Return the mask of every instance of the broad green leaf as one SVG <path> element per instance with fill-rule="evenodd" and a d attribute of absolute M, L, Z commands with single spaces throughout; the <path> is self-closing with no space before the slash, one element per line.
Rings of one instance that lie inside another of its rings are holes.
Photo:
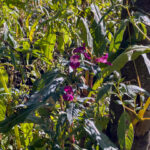
<path fill-rule="evenodd" d="M 4 120 L 0 122 L 0 132 L 4 133 L 9 131 L 11 128 L 17 124 L 22 123 L 25 121 L 28 116 L 30 116 L 30 113 L 35 111 L 35 110 L 41 106 L 42 106 L 46 103 L 48 104 L 50 108 L 54 108 L 52 107 L 54 106 L 56 101 L 58 100 L 60 95 L 59 94 L 59 90 L 58 90 L 60 86 L 64 80 L 62 77 L 59 77 L 59 72 L 56 77 L 55 75 L 55 79 L 53 78 L 54 79 L 49 78 L 49 80 L 47 84 L 42 88 L 41 87 L 40 91 L 37 91 L 33 94 L 32 95 L 28 101 L 24 106 L 24 107 L 20 109 L 16 112 L 11 115 Z M 50 72 L 53 73 L 53 71 Z"/>
<path fill-rule="evenodd" d="M 91 4 L 91 11 L 92 11 L 94 15 L 94 19 L 91 27 L 91 32 L 93 39 L 93 48 L 96 55 L 100 54 L 104 54 L 103 53 L 106 49 L 107 40 L 106 35 L 106 30 L 103 20 L 101 20 L 102 17 L 99 9 L 97 5 L 93 4 Z"/>
<path fill-rule="evenodd" d="M 67 118 L 70 124 L 71 125 L 73 121 L 73 118 L 74 120 L 76 116 L 77 117 L 79 112 L 81 111 L 79 109 L 75 107 L 75 103 L 70 103 L 66 111 L 67 115 Z"/>
<path fill-rule="evenodd" d="M 112 66 L 109 66 L 102 71 L 103 76 L 107 76 L 111 74 L 112 72 L 116 70 L 119 71 L 121 70 L 119 69 L 122 69 L 127 62 L 130 61 L 134 60 L 140 56 L 141 54 L 148 53 L 150 52 L 150 46 L 137 45 L 133 45 L 135 46 L 132 46 L 126 49 L 125 52 L 124 52 L 117 57 L 112 63 Z"/>
<path fill-rule="evenodd" d="M 126 28 L 127 21 L 125 20 L 123 21 L 122 21 L 119 29 L 115 34 L 113 41 L 112 39 L 110 46 L 111 44 L 110 49 L 111 52 L 112 50 L 113 49 L 118 50 L 122 41 L 124 33 L 124 32 Z"/>
<path fill-rule="evenodd" d="M 70 44 L 70 34 L 66 29 L 65 27 L 64 27 L 60 29 L 59 34 L 57 39 L 58 41 L 58 50 L 62 53 L 63 53 L 65 48 L 65 44 L 71 45 Z"/>
<path fill-rule="evenodd" d="M 102 148 L 100 149 L 107 150 L 109 149 L 114 150 L 118 150 L 118 149 L 109 139 L 106 135 L 101 132 L 99 132 L 95 125 L 93 121 L 86 119 L 85 122 L 85 126 L 84 128 L 85 130 L 93 140 L 97 142 L 97 144 Z"/>
<path fill-rule="evenodd" d="M 42 44 L 44 45 L 42 45 L 44 49 L 45 55 L 49 60 L 52 60 L 53 58 L 53 51 L 55 46 L 56 40 L 56 35 L 54 32 L 53 34 L 51 30 L 49 30 L 49 32 L 43 40 Z"/>
<path fill-rule="evenodd" d="M 69 105 L 69 109 L 68 107 L 66 111 L 67 113 L 67 118 L 70 124 L 71 125 L 73 121 L 73 111 L 75 104 L 74 103 L 70 103 Z"/>
<path fill-rule="evenodd" d="M 135 96 L 139 93 L 142 93 L 149 97 L 150 97 L 150 93 L 144 89 L 138 86 L 134 85 L 127 85 L 126 88 L 127 88 L 127 92 L 132 95 Z"/>
<path fill-rule="evenodd" d="M 80 18 L 79 23 L 80 33 L 81 31 L 80 35 L 83 41 L 85 41 L 86 45 L 87 45 L 91 48 L 93 48 L 93 39 L 90 32 L 87 21 L 85 18 Z"/>
<path fill-rule="evenodd" d="M 150 60 L 146 54 L 142 54 L 142 56 L 144 60 L 146 66 L 149 73 L 150 75 Z"/>
<path fill-rule="evenodd" d="M 34 93 L 38 91 L 38 92 L 47 85 L 51 82 L 58 76 L 58 73 L 55 69 L 54 71 L 50 72 L 52 71 L 44 73 L 41 77 L 41 78 L 36 80 L 33 85 L 33 87 L 31 93 Z"/>
<path fill-rule="evenodd" d="M 128 132 L 125 139 L 126 140 L 126 144 L 127 150 L 129 149 L 130 150 L 132 147 L 133 142 L 134 138 L 134 129 L 132 123 L 130 123 L 129 127 Z"/>
<path fill-rule="evenodd" d="M 130 118 L 127 112 L 123 112 L 119 120 L 118 125 L 117 133 L 118 137 L 121 150 L 131 150 L 134 136 L 134 131 L 132 123 L 130 123 Z"/>

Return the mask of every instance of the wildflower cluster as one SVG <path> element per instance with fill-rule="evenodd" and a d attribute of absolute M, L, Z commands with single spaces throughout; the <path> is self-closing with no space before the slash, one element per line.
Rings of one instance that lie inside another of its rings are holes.
<path fill-rule="evenodd" d="M 75 70 L 80 67 L 80 54 L 83 54 L 85 58 L 86 59 L 90 60 L 92 59 L 90 55 L 86 52 L 85 44 L 82 44 L 84 45 L 73 50 L 73 54 L 70 58 L 70 64 L 69 64 L 72 69 Z M 74 95 L 73 90 L 71 86 L 67 86 L 64 88 L 64 92 L 63 99 L 66 101 L 72 101 L 74 99 Z M 103 63 L 111 66 L 112 65 L 111 62 L 108 62 L 108 53 L 104 54 L 104 55 L 100 57 L 95 59 L 95 62 L 98 63 Z"/>

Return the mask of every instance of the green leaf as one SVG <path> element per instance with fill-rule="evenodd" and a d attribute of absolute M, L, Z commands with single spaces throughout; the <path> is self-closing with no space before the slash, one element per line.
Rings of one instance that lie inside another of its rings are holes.
<path fill-rule="evenodd" d="M 66 29 L 64 26 L 63 28 L 59 29 L 59 34 L 57 38 L 58 44 L 58 50 L 62 53 L 63 53 L 65 48 L 65 44 L 71 45 L 70 44 L 70 34 Z"/>
<path fill-rule="evenodd" d="M 91 11 L 92 11 L 94 15 L 94 19 L 91 27 L 91 32 L 93 39 L 93 45 L 94 51 L 96 55 L 100 54 L 104 54 L 103 53 L 106 49 L 107 40 L 106 35 L 106 29 L 104 23 L 101 19 L 102 17 L 99 9 L 97 5 L 93 4 L 91 4 Z"/>
<path fill-rule="evenodd" d="M 141 28 L 141 29 L 146 36 L 147 34 L 147 29 L 145 24 L 143 23 L 139 23 L 139 24 Z M 139 36 L 139 40 L 144 40 L 146 38 L 143 34 L 139 33 L 140 35 Z"/>
<path fill-rule="evenodd" d="M 141 33 L 137 28 L 137 27 L 134 26 L 134 24 L 133 24 L 134 34 L 132 34 L 131 38 L 133 42 L 139 42 L 145 39 L 146 37 L 142 34 Z M 146 35 L 147 35 L 147 32 L 146 25 L 142 23 L 140 23 L 137 25 L 142 32 Z"/>
<path fill-rule="evenodd" d="M 15 6 L 22 9 L 25 9 L 25 3 L 21 2 L 23 1 L 17 0 L 5 0 L 5 2 L 8 6 L 13 8 Z"/>
<path fill-rule="evenodd" d="M 29 38 L 32 43 L 33 39 L 34 33 L 39 22 L 39 19 L 37 19 L 32 26 L 29 34 Z"/>
<path fill-rule="evenodd" d="M 0 132 L 4 133 L 9 131 L 11 128 L 17 124 L 22 123 L 25 121 L 28 116 L 30 116 L 30 113 L 35 111 L 35 110 L 41 106 L 43 106 L 46 102 L 51 109 L 52 109 L 55 104 L 55 102 L 59 99 L 60 95 L 59 94 L 59 90 L 58 90 L 60 86 L 64 80 L 62 77 L 59 77 L 59 73 L 58 72 L 56 77 L 52 79 L 50 77 L 49 80 L 46 85 L 43 85 L 43 88 L 38 91 L 37 91 L 33 94 L 32 95 L 28 101 L 24 106 L 24 107 L 20 109 L 16 112 L 11 115 L 4 120 L 0 122 Z M 55 72 L 51 71 L 52 74 Z"/>
<path fill-rule="evenodd" d="M 90 32 L 87 21 L 85 18 L 80 18 L 79 23 L 79 27 L 81 31 L 80 35 L 82 39 L 86 44 L 87 45 L 91 48 L 93 48 L 93 39 Z"/>
<path fill-rule="evenodd" d="M 32 134 L 33 126 L 35 124 L 31 123 L 22 123 L 21 125 L 21 129 L 24 135 L 24 139 L 26 147 L 29 146 L 30 143 L 33 139 L 33 132 Z"/>
<path fill-rule="evenodd" d="M 4 67 L 0 66 L 0 87 L 2 88 L 3 87 L 6 93 L 9 93 L 8 86 L 7 88 L 8 79 L 8 75 Z"/>
<path fill-rule="evenodd" d="M 133 45 L 135 46 L 132 46 L 126 49 L 125 52 L 124 52 L 117 57 L 112 63 L 112 66 L 109 66 L 102 71 L 103 76 L 107 76 L 111 74 L 112 72 L 116 70 L 116 71 L 120 71 L 120 69 L 122 69 L 127 62 L 130 61 L 134 60 L 140 56 L 141 54 L 148 53 L 150 52 L 150 46 L 137 45 Z"/>
<path fill-rule="evenodd" d="M 63 35 L 59 35 L 58 38 L 58 49 L 62 54 L 64 51 L 65 45 Z"/>
<path fill-rule="evenodd" d="M 0 101 L 0 121 L 2 121 L 5 117 L 6 110 L 6 106 L 2 99 Z"/>
<path fill-rule="evenodd" d="M 122 41 L 125 29 L 126 29 L 127 20 L 123 20 L 121 23 L 119 30 L 115 33 L 114 39 L 112 40 L 110 45 L 111 45 L 109 50 L 112 51 L 112 49 L 118 50 Z"/>
<path fill-rule="evenodd" d="M 43 86 L 46 86 L 55 79 L 58 75 L 58 71 L 56 70 L 52 70 L 54 71 L 50 71 L 45 73 L 41 76 L 41 78 L 36 80 L 33 85 L 32 92 L 30 93 L 34 93 L 38 91 L 38 92 L 43 88 L 45 87 Z"/>
<path fill-rule="evenodd" d="M 30 45 L 28 41 L 23 41 L 23 49 L 25 50 L 29 50 L 30 49 Z"/>
<path fill-rule="evenodd" d="M 102 86 L 98 92 L 97 98 L 96 101 L 100 100 L 111 90 L 112 84 L 107 84 L 103 86 Z"/>
<path fill-rule="evenodd" d="M 8 36 L 8 41 L 10 41 L 11 45 L 15 48 L 17 48 L 17 43 L 14 38 L 10 33 Z"/>
<path fill-rule="evenodd" d="M 46 39 L 43 39 L 43 44 L 42 42 L 43 46 L 42 44 L 45 54 L 45 56 L 50 60 L 54 59 L 53 58 L 53 51 L 55 46 L 56 40 L 56 34 L 54 33 L 51 32 L 53 31 L 48 31 L 50 32 L 46 35 Z"/>
<path fill-rule="evenodd" d="M 117 133 L 118 137 L 121 150 L 131 150 L 134 136 L 134 131 L 132 123 L 130 123 L 130 118 L 127 112 L 123 112 L 119 120 L 118 125 Z"/>
<path fill-rule="evenodd" d="M 70 103 L 66 111 L 67 115 L 67 118 L 70 124 L 71 125 L 73 121 L 73 118 L 74 120 L 76 116 L 77 118 L 79 111 L 79 109 L 75 107 L 75 103 Z"/>
<path fill-rule="evenodd" d="M 142 54 L 142 56 L 144 60 L 146 66 L 149 73 L 150 75 L 150 61 L 147 55 L 146 54 Z"/>
<path fill-rule="evenodd" d="M 140 93 L 142 93 L 149 97 L 150 97 L 150 93 L 144 89 L 135 85 L 127 85 L 126 88 L 127 88 L 127 92 L 132 95 L 135 96 Z"/>
<path fill-rule="evenodd" d="M 109 139 L 106 135 L 101 132 L 99 132 L 95 125 L 93 121 L 86 119 L 85 122 L 85 128 L 84 126 L 85 131 L 89 134 L 92 139 L 97 142 L 98 145 L 104 150 L 110 149 L 114 150 L 118 150 L 118 149 Z"/>

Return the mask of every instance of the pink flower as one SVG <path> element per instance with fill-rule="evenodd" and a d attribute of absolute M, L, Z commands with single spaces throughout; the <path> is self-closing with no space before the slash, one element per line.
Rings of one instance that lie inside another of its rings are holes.
<path fill-rule="evenodd" d="M 84 53 L 85 58 L 90 60 L 91 58 L 89 54 L 84 52 L 83 55 Z"/>
<path fill-rule="evenodd" d="M 73 55 L 72 57 L 71 55 L 70 61 L 70 65 L 73 69 L 77 69 L 80 65 L 79 58 L 81 57 L 77 55 Z"/>
<path fill-rule="evenodd" d="M 82 47 L 79 47 L 74 50 L 73 53 L 83 53 L 85 50 L 85 42 Z"/>
<path fill-rule="evenodd" d="M 63 97 L 64 100 L 67 101 L 72 101 L 74 97 L 73 95 L 69 94 L 64 94 Z"/>
<path fill-rule="evenodd" d="M 108 53 L 107 53 L 101 57 L 97 58 L 96 57 L 96 62 L 101 63 L 102 63 L 112 66 L 111 62 L 109 62 L 107 61 L 108 57 Z"/>
<path fill-rule="evenodd" d="M 85 42 L 82 47 L 79 47 L 74 50 L 73 53 L 82 53 L 83 54 L 85 58 L 90 60 L 91 58 L 89 54 L 85 52 L 86 48 L 85 50 Z"/>
<path fill-rule="evenodd" d="M 73 94 L 74 94 L 71 86 L 66 86 L 64 89 L 65 94 L 64 92 L 63 97 L 63 99 L 66 101 L 72 101 L 74 97 Z"/>
<path fill-rule="evenodd" d="M 64 91 L 67 93 L 73 93 L 72 87 L 70 86 L 65 86 Z"/>

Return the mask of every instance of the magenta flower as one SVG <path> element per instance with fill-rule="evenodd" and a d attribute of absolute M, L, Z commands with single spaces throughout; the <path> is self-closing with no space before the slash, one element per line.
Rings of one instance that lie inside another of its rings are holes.
<path fill-rule="evenodd" d="M 73 94 L 74 94 L 71 86 L 66 86 L 64 89 L 65 94 L 64 92 L 63 97 L 63 99 L 66 101 L 72 101 L 74 97 Z"/>
<path fill-rule="evenodd" d="M 82 53 L 83 54 L 85 58 L 90 60 L 91 58 L 89 54 L 85 52 L 86 48 L 85 50 L 85 42 L 82 47 L 79 47 L 74 50 L 73 53 Z"/>
<path fill-rule="evenodd" d="M 85 50 L 85 42 L 82 47 L 79 47 L 74 50 L 73 53 L 83 53 Z"/>
<path fill-rule="evenodd" d="M 91 58 L 89 54 L 85 52 L 83 53 L 85 57 L 85 58 L 90 60 Z"/>
<path fill-rule="evenodd" d="M 107 61 L 108 57 L 108 53 L 107 53 L 101 57 L 97 58 L 96 57 L 96 62 L 101 63 L 102 63 L 112 66 L 111 62 L 109 62 Z"/>
<path fill-rule="evenodd" d="M 65 86 L 64 91 L 67 93 L 73 93 L 72 87 L 70 86 Z"/>
<path fill-rule="evenodd" d="M 64 94 L 63 97 L 64 100 L 67 101 L 72 101 L 74 97 L 72 94 Z"/>
<path fill-rule="evenodd" d="M 73 69 L 77 69 L 80 65 L 79 58 L 81 57 L 77 55 L 73 55 L 72 57 L 71 55 L 70 61 L 70 65 Z"/>

